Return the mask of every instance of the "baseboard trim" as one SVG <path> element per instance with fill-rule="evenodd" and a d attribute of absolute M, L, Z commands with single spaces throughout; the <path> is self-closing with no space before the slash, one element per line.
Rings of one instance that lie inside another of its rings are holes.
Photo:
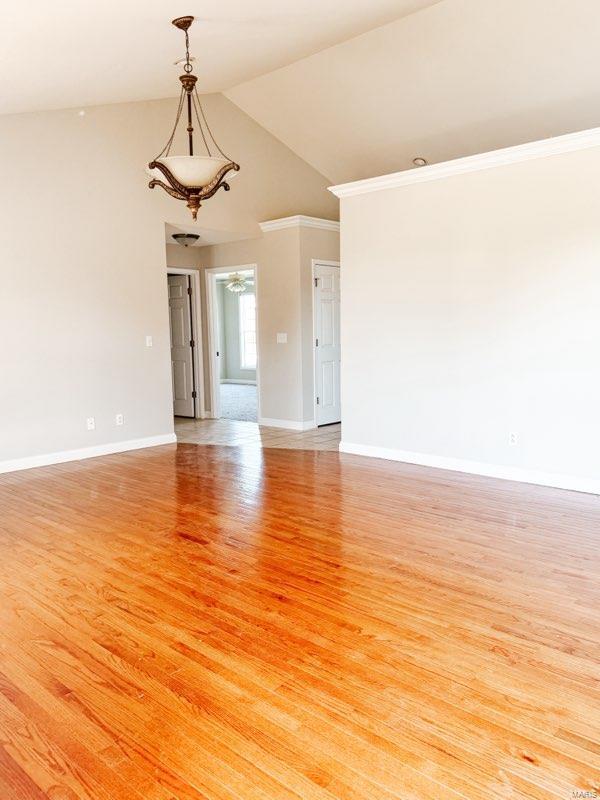
<path fill-rule="evenodd" d="M 66 451 L 57 452 L 3 461 L 0 462 L 0 474 L 80 460 L 145 448 L 176 443 L 177 439 L 174 433 L 98 445 Z"/>
<path fill-rule="evenodd" d="M 248 385 L 252 385 L 256 386 L 257 384 L 256 380 L 232 379 L 220 379 L 220 384 L 231 384 Z"/>
<path fill-rule="evenodd" d="M 262 426 L 280 428 L 298 431 L 304 431 L 314 429 L 316 426 L 314 420 L 306 421 L 285 420 L 260 417 L 257 423 Z"/>
<path fill-rule="evenodd" d="M 513 467 L 413 452 L 342 441 L 339 447 L 339 452 L 401 462 L 500 479 L 592 494 L 600 494 L 600 481 L 575 476 L 558 474 Z"/>

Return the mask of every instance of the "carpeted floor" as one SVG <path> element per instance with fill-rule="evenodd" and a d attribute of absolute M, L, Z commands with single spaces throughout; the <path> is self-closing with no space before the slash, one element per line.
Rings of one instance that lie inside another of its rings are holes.
<path fill-rule="evenodd" d="M 257 422 L 257 387 L 253 385 L 223 383 L 220 387 L 221 411 L 221 417 L 228 419 Z"/>

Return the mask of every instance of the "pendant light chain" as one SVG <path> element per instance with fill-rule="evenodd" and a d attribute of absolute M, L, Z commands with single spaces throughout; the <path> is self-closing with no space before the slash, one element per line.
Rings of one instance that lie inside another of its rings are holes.
<path fill-rule="evenodd" d="M 189 74 L 193 71 L 193 67 L 190 61 L 189 42 L 189 33 L 187 28 L 184 32 L 185 33 L 186 53 L 186 63 L 184 66 L 184 71 Z"/>
<path fill-rule="evenodd" d="M 229 161 L 233 161 L 229 156 L 225 154 L 218 144 L 207 121 L 206 116 L 202 104 L 198 95 L 196 86 L 194 89 L 195 101 L 200 110 L 204 124 L 209 135 L 217 150 L 223 158 L 227 159 Z M 202 124 L 199 119 L 200 126 L 202 131 Z M 210 150 L 207 144 L 207 149 L 210 155 Z"/>
<path fill-rule="evenodd" d="M 182 113 L 185 95 L 185 90 L 182 88 L 180 93 L 179 102 L 174 125 L 169 138 L 160 153 L 156 156 L 155 160 L 163 156 L 168 156 L 170 152 L 171 148 Z"/>
<path fill-rule="evenodd" d="M 195 114 L 198 124 L 201 135 L 203 139 L 204 145 L 209 156 L 213 156 L 211 150 L 205 134 L 203 126 L 199 116 L 198 109 L 196 93 L 192 94 L 192 100 Z"/>

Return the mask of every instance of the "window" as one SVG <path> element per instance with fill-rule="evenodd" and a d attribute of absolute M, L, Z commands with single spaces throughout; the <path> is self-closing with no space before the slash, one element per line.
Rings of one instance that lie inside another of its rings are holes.
<path fill-rule="evenodd" d="M 241 369 L 256 369 L 257 356 L 256 343 L 256 318 L 255 293 L 241 293 L 239 297 L 240 346 L 240 365 Z"/>

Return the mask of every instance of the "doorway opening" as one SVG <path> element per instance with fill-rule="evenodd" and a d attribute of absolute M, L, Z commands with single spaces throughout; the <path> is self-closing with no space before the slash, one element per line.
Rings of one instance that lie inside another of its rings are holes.
<path fill-rule="evenodd" d="M 257 272 L 256 265 L 244 265 L 235 267 L 206 269 L 207 293 L 207 316 L 209 351 L 209 373 L 211 413 L 212 417 L 256 423 L 259 417 L 257 307 Z"/>
<path fill-rule="evenodd" d="M 313 260 L 313 293 L 314 373 L 315 403 L 314 407 L 315 423 L 317 427 L 340 424 L 342 418 L 340 376 L 341 353 L 340 334 L 340 266 L 339 262 Z"/>
<path fill-rule="evenodd" d="M 198 271 L 193 269 L 169 268 L 167 272 L 172 381 L 173 413 L 175 417 L 198 419 L 203 417 L 204 401 L 202 374 L 202 353 L 200 295 L 200 285 Z"/>

